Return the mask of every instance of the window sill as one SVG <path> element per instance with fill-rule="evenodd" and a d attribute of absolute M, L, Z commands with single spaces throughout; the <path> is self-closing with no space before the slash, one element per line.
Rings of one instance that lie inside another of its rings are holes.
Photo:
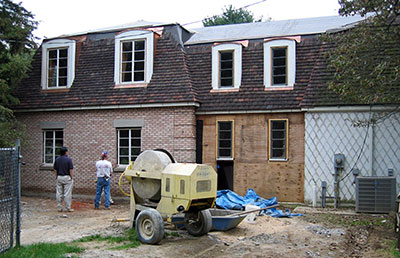
<path fill-rule="evenodd" d="M 232 161 L 235 159 L 231 157 L 219 157 L 215 159 L 217 160 L 215 161 Z"/>
<path fill-rule="evenodd" d="M 230 88 L 226 89 L 222 88 L 223 89 L 212 89 L 211 88 L 210 93 L 217 93 L 232 92 L 239 92 L 239 88 Z"/>
<path fill-rule="evenodd" d="M 41 90 L 42 93 L 48 93 L 63 92 L 69 92 L 70 90 L 70 88 L 68 87 L 62 87 L 58 88 L 46 88 Z"/>
<path fill-rule="evenodd" d="M 273 91 L 288 90 L 293 90 L 294 88 L 294 86 L 266 86 L 265 89 L 265 91 Z"/>
<path fill-rule="evenodd" d="M 288 160 L 289 159 L 284 159 L 274 158 L 270 158 L 269 161 L 272 162 L 287 162 Z"/>
<path fill-rule="evenodd" d="M 131 88 L 140 88 L 147 87 L 148 83 L 133 83 L 129 84 L 115 84 L 114 89 L 118 89 Z"/>
<path fill-rule="evenodd" d="M 53 168 L 53 164 L 42 164 L 41 166 L 40 164 L 39 170 L 44 170 L 51 171 L 55 170 Z"/>
<path fill-rule="evenodd" d="M 113 169 L 113 172 L 116 173 L 120 173 L 124 172 L 126 168 L 128 165 L 119 165 Z"/>

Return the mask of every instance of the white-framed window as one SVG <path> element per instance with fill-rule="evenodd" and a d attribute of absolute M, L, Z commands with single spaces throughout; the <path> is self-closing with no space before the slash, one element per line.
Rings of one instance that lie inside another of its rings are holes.
<path fill-rule="evenodd" d="M 115 38 L 115 52 L 114 79 L 116 85 L 127 85 L 149 83 L 153 72 L 154 38 L 153 32 L 144 30 L 132 30 L 134 31 L 129 31 L 118 34 Z"/>
<path fill-rule="evenodd" d="M 268 41 L 264 43 L 264 84 L 266 88 L 293 88 L 295 81 L 296 59 L 296 40 L 281 39 L 279 40 L 274 40 Z"/>
<path fill-rule="evenodd" d="M 76 44 L 74 40 L 62 39 L 56 39 L 43 43 L 42 48 L 42 70 L 41 79 L 42 89 L 54 89 L 67 88 L 71 87 L 74 79 L 75 71 L 75 46 Z"/>
<path fill-rule="evenodd" d="M 289 125 L 288 119 L 270 119 L 269 122 L 269 160 L 276 161 L 286 161 L 288 158 L 288 123 Z"/>
<path fill-rule="evenodd" d="M 55 130 L 50 130 L 45 129 L 47 130 L 43 130 L 43 163 L 46 164 L 53 164 L 58 156 L 60 156 L 61 149 L 63 145 L 63 140 L 64 136 L 63 134 L 63 130 L 59 129 Z"/>
<path fill-rule="evenodd" d="M 117 128 L 118 142 L 118 165 L 129 165 L 129 161 L 135 161 L 137 157 L 141 151 L 141 128 Z"/>
<path fill-rule="evenodd" d="M 241 84 L 242 62 L 242 44 L 222 44 L 220 45 L 213 46 L 212 51 L 212 89 L 214 90 L 235 89 L 239 89 Z"/>

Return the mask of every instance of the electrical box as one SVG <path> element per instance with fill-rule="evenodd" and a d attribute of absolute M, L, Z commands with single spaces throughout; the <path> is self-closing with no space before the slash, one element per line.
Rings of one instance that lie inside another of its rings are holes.
<path fill-rule="evenodd" d="M 344 168 L 345 158 L 344 154 L 334 154 L 334 168 L 339 168 L 343 169 Z"/>

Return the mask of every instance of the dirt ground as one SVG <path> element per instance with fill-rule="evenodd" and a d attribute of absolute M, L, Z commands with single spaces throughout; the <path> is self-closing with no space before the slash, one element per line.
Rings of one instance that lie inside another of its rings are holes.
<path fill-rule="evenodd" d="M 199 238 L 191 236 L 184 230 L 178 230 L 171 226 L 166 226 L 166 238 L 158 245 L 142 245 L 138 247 L 124 250 L 108 250 L 109 244 L 102 242 L 80 243 L 86 250 L 79 256 L 84 257 L 193 257 L 201 258 L 224 257 L 391 257 L 389 247 L 395 239 L 392 216 L 384 215 L 354 214 L 354 210 L 339 210 L 298 207 L 293 211 L 306 215 L 301 217 L 285 218 L 273 218 L 269 216 L 259 216 L 252 224 L 244 221 L 235 228 L 226 232 L 213 231 Z M 57 212 L 55 200 L 35 197 L 22 197 L 22 224 L 21 243 L 25 245 L 40 242 L 67 242 L 83 237 L 97 234 L 119 236 L 130 226 L 128 222 L 112 223 L 113 218 L 128 218 L 129 202 L 121 202 L 112 206 L 111 210 L 94 210 L 92 201 L 73 199 L 73 206 L 75 213 Z"/>

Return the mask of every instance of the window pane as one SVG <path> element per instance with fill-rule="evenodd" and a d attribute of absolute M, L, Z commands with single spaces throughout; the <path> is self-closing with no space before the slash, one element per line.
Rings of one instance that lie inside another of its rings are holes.
<path fill-rule="evenodd" d="M 141 137 L 141 130 L 139 129 L 135 129 L 137 130 L 132 130 L 131 135 L 132 133 L 132 137 Z"/>
<path fill-rule="evenodd" d="M 56 158 L 57 157 L 61 155 L 61 148 L 56 148 L 55 151 Z"/>
<path fill-rule="evenodd" d="M 232 87 L 233 85 L 233 80 L 231 79 L 221 79 L 221 87 Z"/>
<path fill-rule="evenodd" d="M 285 158 L 284 154 L 284 150 L 280 149 L 273 149 L 272 152 L 272 157 L 275 158 Z"/>
<path fill-rule="evenodd" d="M 62 140 L 63 136 L 63 131 L 56 131 L 55 134 L 56 139 L 57 138 L 61 138 Z"/>
<path fill-rule="evenodd" d="M 219 156 L 222 157 L 231 157 L 231 149 L 220 149 L 219 152 Z"/>
<path fill-rule="evenodd" d="M 232 69 L 233 67 L 233 62 L 221 62 L 221 69 Z"/>
<path fill-rule="evenodd" d="M 57 86 L 67 86 L 67 78 L 65 77 L 61 77 L 63 78 L 59 78 L 59 85 Z"/>
<path fill-rule="evenodd" d="M 276 48 L 272 49 L 273 51 L 273 55 L 274 59 L 276 57 L 286 57 L 286 48 Z"/>
<path fill-rule="evenodd" d="M 132 42 L 123 42 L 122 44 L 122 48 L 124 52 L 127 51 L 132 51 Z"/>
<path fill-rule="evenodd" d="M 127 139 L 120 139 L 120 146 L 129 146 L 129 140 Z"/>
<path fill-rule="evenodd" d="M 286 76 L 274 76 L 273 80 L 273 84 L 286 84 Z"/>
<path fill-rule="evenodd" d="M 223 51 L 225 52 L 220 52 L 220 55 L 221 61 L 228 60 L 232 60 L 233 58 L 233 51 Z"/>
<path fill-rule="evenodd" d="M 285 129 L 285 127 L 286 121 L 272 121 L 271 123 L 272 129 Z"/>
<path fill-rule="evenodd" d="M 52 140 L 53 136 L 53 131 L 46 131 L 45 134 L 46 139 L 47 138 L 51 138 Z"/>
<path fill-rule="evenodd" d="M 119 130 L 119 137 L 129 137 L 129 131 L 127 130 Z"/>
<path fill-rule="evenodd" d="M 61 138 L 60 140 L 56 140 L 55 142 L 55 146 L 58 147 L 62 147 L 63 145 L 63 141 Z"/>
<path fill-rule="evenodd" d="M 132 80 L 132 73 L 128 72 L 130 73 L 123 73 L 122 76 L 122 81 L 125 82 L 131 82 Z"/>
<path fill-rule="evenodd" d="M 66 77 L 67 75 L 67 68 L 60 68 L 59 71 L 59 76 L 62 77 Z"/>
<path fill-rule="evenodd" d="M 49 69 L 54 69 L 57 65 L 57 60 L 49 60 Z"/>
<path fill-rule="evenodd" d="M 132 148 L 131 150 L 131 154 L 135 156 L 139 155 L 140 153 L 140 148 Z"/>
<path fill-rule="evenodd" d="M 45 163 L 53 163 L 53 160 L 51 156 L 46 156 L 45 159 Z"/>
<path fill-rule="evenodd" d="M 131 140 L 131 146 L 141 146 L 141 140 L 139 139 L 135 139 Z"/>
<path fill-rule="evenodd" d="M 68 50 L 66 49 L 60 49 L 59 52 L 59 58 L 66 58 L 68 55 Z"/>
<path fill-rule="evenodd" d="M 272 145 L 273 148 L 280 148 L 280 149 L 284 147 L 285 145 L 285 141 L 283 140 L 273 140 Z"/>
<path fill-rule="evenodd" d="M 53 145 L 53 140 L 51 139 L 46 139 L 45 144 L 45 146 L 50 147 L 54 146 Z"/>
<path fill-rule="evenodd" d="M 283 131 L 273 131 L 272 134 L 272 139 L 284 139 L 285 137 L 285 132 Z"/>
<path fill-rule="evenodd" d="M 231 132 L 220 132 L 219 134 L 219 138 L 222 139 L 231 139 Z"/>
<path fill-rule="evenodd" d="M 135 71 L 144 71 L 144 62 L 135 62 Z"/>
<path fill-rule="evenodd" d="M 219 142 L 219 146 L 222 147 L 226 147 L 230 148 L 231 146 L 231 142 L 230 138 L 229 140 L 221 140 L 220 138 Z"/>
<path fill-rule="evenodd" d="M 126 62 L 128 63 L 122 63 L 122 71 L 125 72 L 129 72 L 129 74 L 132 70 L 132 63 L 130 62 Z"/>
<path fill-rule="evenodd" d="M 135 52 L 135 56 L 134 54 L 135 57 L 135 59 L 136 61 L 143 60 L 144 60 L 144 51 L 139 51 L 141 52 Z"/>
<path fill-rule="evenodd" d="M 219 126 L 219 130 L 232 130 L 232 122 L 228 121 L 230 122 L 218 122 Z"/>
<path fill-rule="evenodd" d="M 233 71 L 231 70 L 221 70 L 221 77 L 225 79 L 226 77 L 231 78 L 232 78 L 233 74 Z"/>
<path fill-rule="evenodd" d="M 125 165 L 129 164 L 129 158 L 127 157 L 120 157 L 119 162 L 119 164 L 127 164 Z"/>
<path fill-rule="evenodd" d="M 135 50 L 144 50 L 145 48 L 145 42 L 144 40 L 142 41 L 135 41 Z"/>
<path fill-rule="evenodd" d="M 134 81 L 144 81 L 144 72 L 135 72 L 134 75 Z"/>
<path fill-rule="evenodd" d="M 121 156 L 128 155 L 129 155 L 129 149 L 127 148 L 120 148 L 120 154 Z"/>
<path fill-rule="evenodd" d="M 122 56 L 122 61 L 132 61 L 132 52 L 127 52 L 129 53 L 123 53 Z"/>
<path fill-rule="evenodd" d="M 48 54 L 49 52 L 49 58 L 52 59 L 56 59 L 57 57 L 57 50 L 49 50 Z"/>
<path fill-rule="evenodd" d="M 273 66 L 286 66 L 286 58 L 274 58 L 273 62 Z"/>
<path fill-rule="evenodd" d="M 53 151 L 54 150 L 50 147 L 51 148 L 45 148 L 45 154 L 48 155 L 52 155 Z"/>

